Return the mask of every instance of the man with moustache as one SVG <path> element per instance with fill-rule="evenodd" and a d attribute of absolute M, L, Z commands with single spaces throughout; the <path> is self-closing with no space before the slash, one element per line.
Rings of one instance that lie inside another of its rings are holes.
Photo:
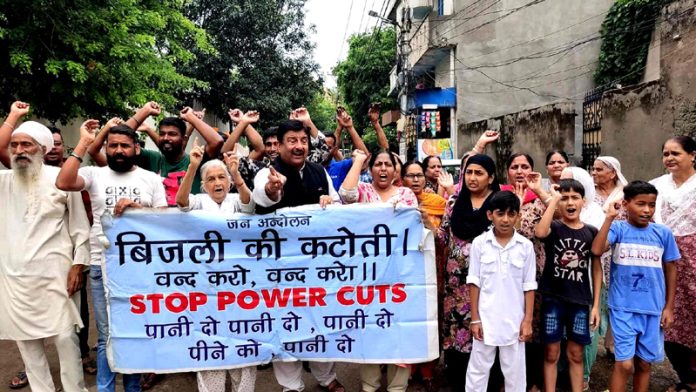
<path fill-rule="evenodd" d="M 309 131 L 300 120 L 289 120 L 278 126 L 277 137 L 280 142 L 278 156 L 270 167 L 260 170 L 254 179 L 255 186 L 251 197 L 257 205 L 256 212 L 260 214 L 270 213 L 280 208 L 319 203 L 323 207 L 334 202 L 338 202 L 339 198 L 325 169 L 320 165 L 306 161 L 309 150 Z M 302 378 L 302 362 L 294 362 L 274 362 L 273 367 L 276 378 L 285 392 L 305 390 Z M 323 388 L 330 392 L 345 392 L 345 387 L 336 379 L 335 362 L 308 362 L 311 372 Z"/>
<path fill-rule="evenodd" d="M 80 194 L 58 190 L 54 184 L 59 168 L 43 165 L 45 154 L 53 148 L 54 142 L 49 128 L 29 120 L 11 132 L 9 144 L 10 171 L 0 172 L 0 198 L 4 204 L 0 212 L 0 339 L 16 340 L 33 392 L 55 392 L 43 342 L 50 339 L 55 345 L 59 356 L 62 387 L 67 391 L 85 391 L 78 340 L 76 329 L 82 326 L 79 311 L 72 297 L 82 285 L 82 269 L 89 259 L 88 237 L 89 228 Z M 5 127 L 14 128 L 13 124 L 4 124 Z"/>
<path fill-rule="evenodd" d="M 115 375 L 109 367 L 106 356 L 106 342 L 108 338 L 108 320 L 101 266 L 104 261 L 104 247 L 109 244 L 102 232 L 101 221 L 105 214 L 121 215 L 127 209 L 150 207 L 166 207 L 167 203 L 164 188 L 160 177 L 135 165 L 136 157 L 140 150 L 136 132 L 126 124 L 108 125 L 105 147 L 107 167 L 79 167 L 84 155 L 95 139 L 95 134 L 99 123 L 95 120 L 87 120 L 81 125 L 79 142 L 62 167 L 56 181 L 56 185 L 59 189 L 71 191 L 88 190 L 91 199 L 94 221 L 90 235 L 91 254 L 90 273 L 94 311 L 98 333 L 97 354 L 97 388 L 99 392 L 111 392 L 115 390 Z M 123 384 L 126 392 L 140 392 L 140 375 L 124 375 Z"/>

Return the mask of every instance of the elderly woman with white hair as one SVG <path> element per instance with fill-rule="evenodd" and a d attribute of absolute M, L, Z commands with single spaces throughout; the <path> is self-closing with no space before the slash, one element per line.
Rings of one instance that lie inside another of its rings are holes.
<path fill-rule="evenodd" d="M 232 151 L 224 155 L 225 163 L 217 159 L 210 160 L 200 167 L 202 183 L 201 190 L 205 192 L 197 195 L 190 194 L 194 177 L 201 163 L 204 151 L 202 146 L 198 146 L 196 139 L 190 154 L 190 163 L 176 196 L 176 204 L 182 211 L 201 210 L 233 213 L 237 212 L 254 213 L 254 205 L 251 199 L 251 192 L 243 180 L 238 170 L 239 166 L 239 159 Z M 239 194 L 230 193 L 230 189 L 233 182 Z"/>
<path fill-rule="evenodd" d="M 210 160 L 200 167 L 203 193 L 194 195 L 190 193 L 194 177 L 202 161 L 204 150 L 194 139 L 194 145 L 190 153 L 190 163 L 176 196 L 176 204 L 182 211 L 200 210 L 227 213 L 243 212 L 254 213 L 254 205 L 251 199 L 251 192 L 243 180 L 238 170 L 239 164 L 238 158 L 232 151 L 224 155 L 225 163 L 217 159 Z M 256 373 L 256 366 L 235 369 L 203 371 L 197 373 L 198 392 L 224 392 L 226 384 L 226 372 L 230 373 L 233 392 L 253 392 L 255 387 Z M 232 182 L 236 188 L 239 194 L 229 193 Z"/>
<path fill-rule="evenodd" d="M 610 204 L 620 202 L 623 198 L 623 187 L 628 183 L 621 171 L 621 164 L 616 158 L 609 156 L 598 156 L 595 160 L 591 169 L 592 177 L 594 181 L 596 191 L 594 201 L 600 205 L 606 213 Z M 621 210 L 619 218 L 625 219 L 625 210 Z"/>

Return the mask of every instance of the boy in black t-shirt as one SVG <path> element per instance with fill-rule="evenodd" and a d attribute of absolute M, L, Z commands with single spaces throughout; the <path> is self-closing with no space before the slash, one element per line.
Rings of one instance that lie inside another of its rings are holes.
<path fill-rule="evenodd" d="M 584 205 L 584 187 L 577 180 L 562 180 L 556 189 L 551 189 L 552 198 L 541 220 L 535 228 L 535 235 L 545 243 L 546 258 L 545 265 L 539 285 L 539 291 L 543 296 L 541 312 L 542 318 L 541 334 L 545 347 L 544 374 L 545 390 L 556 391 L 557 365 L 561 351 L 560 342 L 565 335 L 568 339 L 567 352 L 572 391 L 577 392 L 582 391 L 583 381 L 583 347 L 591 343 L 590 323 L 594 329 L 598 324 L 596 320 L 590 320 L 590 308 L 593 303 L 592 283 L 591 278 L 592 268 L 602 268 L 598 263 L 595 267 L 591 251 L 592 242 L 597 233 L 597 228 L 584 224 L 580 219 L 580 214 Z M 560 214 L 560 220 L 552 220 L 556 211 Z"/>

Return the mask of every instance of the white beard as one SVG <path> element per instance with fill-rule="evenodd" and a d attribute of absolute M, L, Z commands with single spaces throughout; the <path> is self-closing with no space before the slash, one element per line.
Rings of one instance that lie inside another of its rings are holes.
<path fill-rule="evenodd" d="M 45 190 L 41 185 L 41 173 L 43 165 L 43 153 L 39 152 L 30 157 L 31 161 L 26 167 L 21 167 L 15 163 L 15 155 L 11 156 L 12 168 L 14 175 L 15 182 L 19 189 L 25 192 L 24 196 L 27 207 L 25 216 L 25 220 L 29 220 L 33 218 L 38 211 L 40 198 Z"/>

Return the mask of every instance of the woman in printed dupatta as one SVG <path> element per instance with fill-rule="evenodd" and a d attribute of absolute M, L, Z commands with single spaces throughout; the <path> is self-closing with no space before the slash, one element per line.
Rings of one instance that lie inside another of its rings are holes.
<path fill-rule="evenodd" d="M 696 140 L 687 136 L 677 136 L 666 141 L 663 146 L 663 164 L 669 173 L 650 181 L 659 190 L 654 220 L 668 226 L 675 236 L 682 258 L 677 263 L 677 285 L 674 309 L 674 325 L 665 332 L 665 351 L 679 378 L 679 383 L 669 390 L 676 391 L 692 391 L 696 389 L 696 373 L 693 365 L 696 361 L 696 215 L 696 171 L 694 167 L 696 156 Z"/>
<path fill-rule="evenodd" d="M 344 204 L 361 203 L 389 203 L 395 205 L 409 207 L 418 207 L 418 202 L 416 196 L 409 188 L 395 185 L 395 181 L 397 177 L 396 169 L 398 162 L 394 155 L 387 150 L 379 150 L 373 153 L 369 160 L 368 167 L 373 180 L 371 184 L 359 182 L 360 173 L 364 162 L 369 158 L 362 150 L 355 150 L 352 155 L 353 164 L 339 190 L 339 194 Z M 387 369 L 387 391 L 392 392 L 405 392 L 408 386 L 410 366 L 401 364 L 388 364 Z M 382 377 L 379 364 L 360 364 L 360 373 L 363 392 L 374 392 L 380 389 Z"/>
<path fill-rule="evenodd" d="M 444 275 L 444 283 L 442 343 L 445 355 L 446 373 L 453 391 L 464 391 L 466 370 L 472 346 L 472 337 L 468 328 L 471 318 L 469 290 L 466 283 L 469 264 L 469 250 L 473 239 L 487 230 L 491 224 L 486 215 L 487 206 L 493 194 L 500 190 L 496 176 L 495 164 L 491 158 L 485 155 L 472 155 L 466 161 L 460 177 L 464 179 L 458 195 L 452 196 L 448 202 L 438 234 L 438 241 L 448 249 Z"/>

